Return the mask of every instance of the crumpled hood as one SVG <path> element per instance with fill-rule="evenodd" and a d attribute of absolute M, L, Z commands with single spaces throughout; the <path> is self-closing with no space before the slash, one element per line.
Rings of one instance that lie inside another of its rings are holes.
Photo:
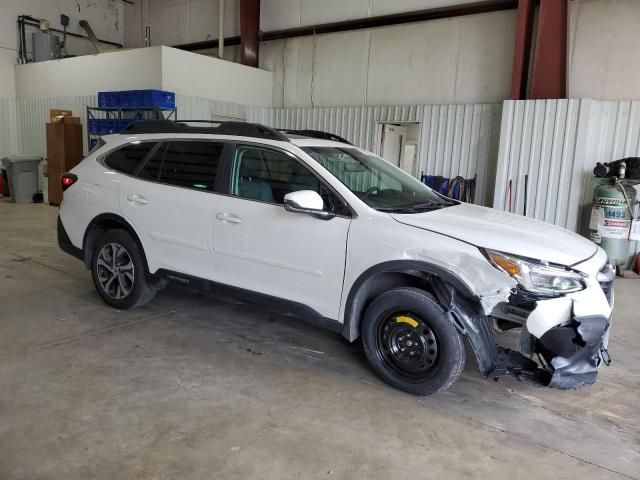
<path fill-rule="evenodd" d="M 498 210 L 465 203 L 429 212 L 414 214 L 390 214 L 394 219 L 401 223 L 452 237 L 482 247 L 531 258 L 569 266 L 586 259 L 596 252 L 597 246 L 585 238 L 566 229 L 526 217 Z"/>

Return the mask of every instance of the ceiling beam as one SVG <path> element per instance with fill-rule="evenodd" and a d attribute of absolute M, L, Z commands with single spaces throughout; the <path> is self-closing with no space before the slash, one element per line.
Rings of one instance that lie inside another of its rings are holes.
<path fill-rule="evenodd" d="M 534 15 L 534 0 L 519 0 L 518 10 L 513 66 L 512 81 L 512 89 L 511 98 L 514 100 L 526 99 L 529 76 L 529 69 L 533 31 Z"/>
<path fill-rule="evenodd" d="M 457 17 L 508 10 L 518 9 L 518 0 L 486 0 L 477 2 L 451 6 L 363 18 L 358 19 L 285 29 L 259 33 L 259 41 L 267 41 L 329 33 L 333 33 L 363 29 L 383 27 Z M 178 49 L 193 51 L 218 47 L 218 39 L 173 46 Z M 224 45 L 240 45 L 240 37 L 228 37 L 224 39 Z"/>

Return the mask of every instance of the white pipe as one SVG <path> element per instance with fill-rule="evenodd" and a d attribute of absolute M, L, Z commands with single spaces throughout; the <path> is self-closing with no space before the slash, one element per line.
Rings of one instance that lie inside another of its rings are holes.
<path fill-rule="evenodd" d="M 224 48 L 224 0 L 219 0 L 219 37 L 218 56 L 221 60 L 223 58 Z"/>

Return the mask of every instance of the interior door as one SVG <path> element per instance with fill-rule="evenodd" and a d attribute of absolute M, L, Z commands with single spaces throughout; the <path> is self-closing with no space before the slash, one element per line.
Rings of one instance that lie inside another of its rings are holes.
<path fill-rule="evenodd" d="M 171 141 L 163 144 L 157 149 L 136 174 L 138 178 L 124 177 L 119 190 L 120 206 L 124 216 L 135 228 L 143 244 L 151 272 L 161 268 L 213 280 L 213 217 L 216 204 L 220 197 L 215 191 L 218 169 L 224 147 L 224 143 L 203 141 Z"/>
<path fill-rule="evenodd" d="M 238 145 L 232 161 L 230 188 L 231 195 L 221 197 L 215 209 L 214 244 L 214 260 L 216 267 L 216 280 L 223 283 L 282 298 L 309 306 L 327 318 L 337 319 L 342 291 L 348 230 L 351 222 L 347 207 L 327 186 L 290 154 L 260 147 Z M 303 214 L 287 212 L 283 206 L 283 198 L 289 191 L 316 190 L 323 197 L 325 208 L 339 214 L 330 220 L 322 220 Z"/>
<path fill-rule="evenodd" d="M 389 162 L 397 166 L 401 165 L 403 149 L 403 143 L 407 136 L 407 129 L 405 126 L 401 126 L 390 124 L 384 124 L 383 128 L 382 137 L 381 156 Z"/>

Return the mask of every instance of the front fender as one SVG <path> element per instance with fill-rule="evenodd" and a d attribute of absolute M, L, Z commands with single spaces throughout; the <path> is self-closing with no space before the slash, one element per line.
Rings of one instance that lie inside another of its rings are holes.
<path fill-rule="evenodd" d="M 356 279 L 349 291 L 345 305 L 343 335 L 349 341 L 355 340 L 360 335 L 360 320 L 369 301 L 379 293 L 407 283 L 401 283 L 413 279 L 431 284 L 434 276 L 453 288 L 471 304 L 479 315 L 487 315 L 486 308 L 493 308 L 493 301 L 501 302 L 509 297 L 511 289 L 510 282 L 502 286 L 494 286 L 489 297 L 484 297 L 478 294 L 479 282 L 472 284 L 449 269 L 437 264 L 415 259 L 387 261 L 369 268 Z M 487 261 L 486 267 L 495 270 Z M 489 274 L 485 273 L 483 278 Z"/>

